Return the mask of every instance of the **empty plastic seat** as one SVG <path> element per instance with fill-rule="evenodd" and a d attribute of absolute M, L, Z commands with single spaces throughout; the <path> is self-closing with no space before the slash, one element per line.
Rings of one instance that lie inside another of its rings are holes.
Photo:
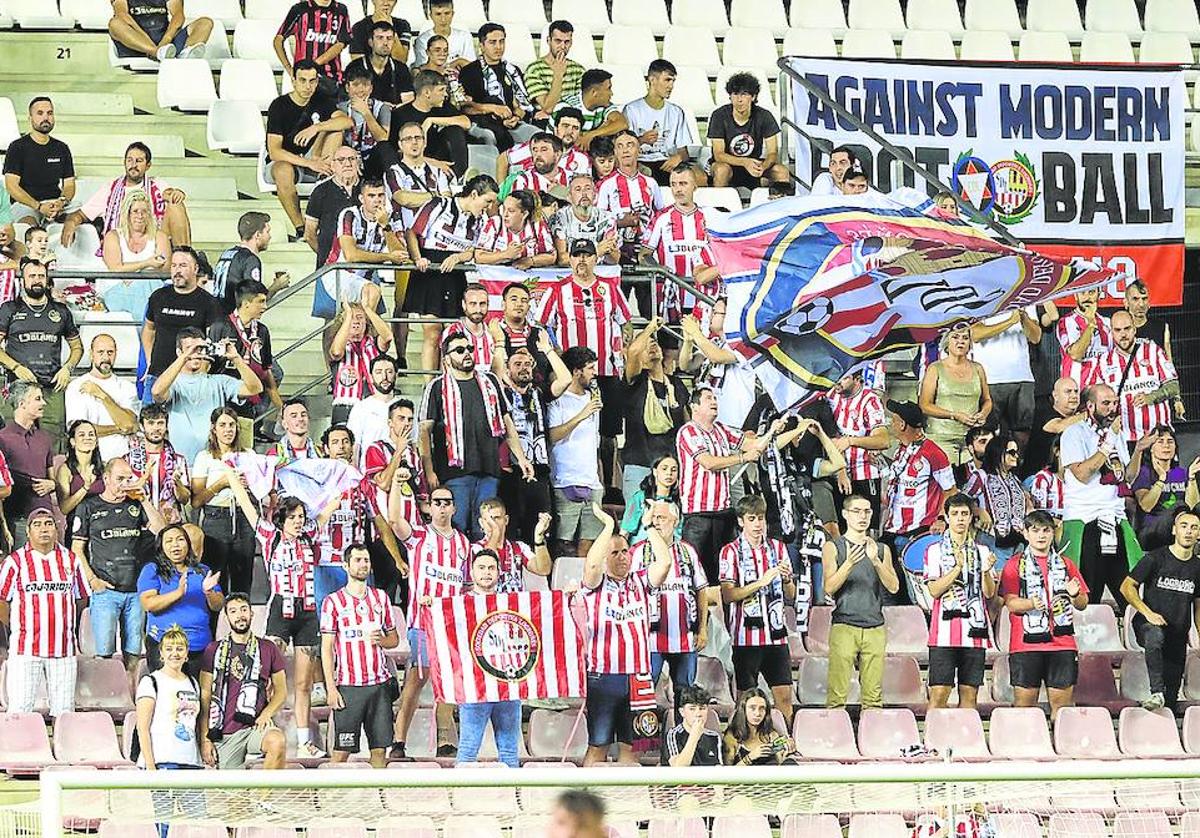
<path fill-rule="evenodd" d="M 1122 659 L 1120 669 L 1120 691 L 1123 698 L 1139 704 L 1148 698 L 1150 693 L 1148 673 L 1143 655 L 1139 653 L 1127 653 Z"/>
<path fill-rule="evenodd" d="M 108 22 L 113 17 L 111 4 L 102 0 L 59 0 L 59 11 L 63 18 L 77 22 L 81 29 L 95 31 L 107 31 Z"/>
<path fill-rule="evenodd" d="M 838 57 L 837 46 L 832 31 L 825 29 L 791 29 L 784 35 L 783 50 L 783 55 L 788 56 L 823 57 Z"/>
<path fill-rule="evenodd" d="M 606 27 L 611 23 L 606 5 L 605 0 L 553 0 L 551 16 L 552 20 L 563 19 L 568 19 L 578 28 L 581 24 L 594 29 L 601 29 Z"/>
<path fill-rule="evenodd" d="M 649 820 L 647 838 L 708 838 L 709 834 L 704 821 L 698 817 L 683 818 L 675 817 L 668 820 Z"/>
<path fill-rule="evenodd" d="M 798 751 L 806 760 L 854 761 L 861 758 L 850 717 L 844 709 L 815 709 L 799 708 L 794 713 L 792 736 Z"/>
<path fill-rule="evenodd" d="M 830 814 L 821 814 L 817 815 L 788 815 L 782 820 L 781 838 L 841 838 L 842 832 L 837 816 Z"/>
<path fill-rule="evenodd" d="M 908 838 L 910 831 L 901 815 L 893 813 L 885 814 L 855 814 L 851 816 L 849 825 L 848 838 Z"/>
<path fill-rule="evenodd" d="M 1131 35 L 1141 35 L 1142 26 L 1134 0 L 1088 0 L 1086 7 L 1085 20 L 1086 29 L 1090 31 L 1107 32 L 1119 32 Z"/>
<path fill-rule="evenodd" d="M 532 35 L 521 22 L 511 23 L 506 16 L 503 23 L 506 27 L 506 39 L 505 58 L 520 67 L 524 67 L 533 62 L 537 57 L 537 53 Z M 507 15 L 507 8 L 504 13 Z"/>
<path fill-rule="evenodd" d="M 1102 815 L 1098 812 L 1077 812 L 1063 813 L 1053 813 L 1049 820 L 1048 834 L 1057 838 L 1109 838 L 1109 833 Z"/>
<path fill-rule="evenodd" d="M 735 27 L 728 32 L 724 40 L 723 53 L 723 62 L 728 65 L 762 68 L 771 78 L 778 73 L 777 62 L 778 54 L 774 34 L 770 29 L 760 28 Z"/>
<path fill-rule="evenodd" d="M 906 25 L 909 30 L 939 30 L 951 32 L 961 32 L 963 28 L 962 18 L 956 0 L 908 0 L 906 10 Z"/>
<path fill-rule="evenodd" d="M 1062 33 L 1069 38 L 1081 37 L 1083 28 L 1077 4 L 1060 0 L 1027 0 L 1025 20 L 1026 30 L 1033 31 Z"/>
<path fill-rule="evenodd" d="M 897 34 L 903 32 L 906 28 L 899 0 L 849 0 L 848 21 L 850 29 L 883 29 Z"/>
<path fill-rule="evenodd" d="M 663 57 L 677 65 L 689 64 L 704 68 L 708 72 L 714 72 L 722 64 L 714 32 L 709 27 L 673 25 L 667 29 L 663 44 Z M 645 73 L 644 66 L 641 73 Z"/>
<path fill-rule="evenodd" d="M 1004 31 L 1012 35 L 1019 35 L 1023 28 L 1015 0 L 966 0 L 964 16 L 964 23 L 967 30 L 991 31 L 993 30 Z"/>
<path fill-rule="evenodd" d="M 811 607 L 809 615 L 809 630 L 805 640 L 806 649 L 813 655 L 824 656 L 829 655 L 829 635 L 831 626 L 833 607 L 823 605 Z"/>
<path fill-rule="evenodd" d="M 212 150 L 225 150 L 235 154 L 255 154 L 264 145 L 266 136 L 262 113 L 257 103 L 251 101 L 233 100 L 217 100 L 213 104 L 207 116 L 206 125 L 207 146 Z"/>
<path fill-rule="evenodd" d="M 584 563 L 584 557 L 562 556 L 554 560 L 551 578 L 551 587 L 556 590 L 562 590 L 571 585 L 578 585 L 581 581 Z"/>
<path fill-rule="evenodd" d="M 158 838 L 158 833 L 154 823 L 128 823 L 123 821 L 119 823 L 109 820 L 105 820 L 100 823 L 98 831 L 98 838 Z"/>
<path fill-rule="evenodd" d="M 228 831 L 222 822 L 172 822 L 169 827 L 167 838 L 227 838 Z"/>
<path fill-rule="evenodd" d="M 1037 816 L 1027 812 L 996 812 L 990 814 L 990 820 L 997 838 L 1042 838 L 1042 830 Z"/>
<path fill-rule="evenodd" d="M 74 25 L 74 19 L 59 14 L 58 3 L 45 0 L 5 0 L 4 7 L 7 14 L 20 26 L 27 29 L 71 29 Z"/>
<path fill-rule="evenodd" d="M 664 0 L 613 0 L 611 7 L 612 20 L 614 24 L 639 28 L 654 32 L 663 32 L 670 23 Z"/>
<path fill-rule="evenodd" d="M 544 5 L 540 0 L 504 0 L 504 2 L 494 4 L 492 10 L 492 20 L 503 21 L 506 25 L 507 34 L 511 39 L 512 33 L 512 27 L 506 24 L 523 24 L 529 32 L 538 31 L 547 24 Z"/>
<path fill-rule="evenodd" d="M 1034 61 L 1068 63 L 1073 63 L 1073 55 L 1067 35 L 1061 32 L 1033 31 L 1027 31 L 1021 37 L 1019 43 L 1019 61 Z"/>
<path fill-rule="evenodd" d="M 1171 757 L 1180 756 L 1184 753 L 1176 726 L 1174 716 L 1166 709 L 1151 712 L 1138 707 L 1129 707 L 1122 710 L 1118 722 L 1118 743 L 1122 753 L 1127 756 L 1138 757 Z"/>
<path fill-rule="evenodd" d="M 107 712 L 68 712 L 56 718 L 53 745 L 56 758 L 62 762 L 105 767 L 129 764 L 121 752 L 113 719 Z"/>
<path fill-rule="evenodd" d="M 77 664 L 77 676 L 75 694 L 75 706 L 78 711 L 103 710 L 120 717 L 133 708 L 128 676 L 121 658 L 79 658 Z"/>
<path fill-rule="evenodd" d="M 1093 32 L 1085 32 L 1081 45 L 1079 59 L 1086 63 L 1134 63 L 1133 48 L 1128 35 L 1122 32 Z M 1108 605 L 1093 605 L 1088 608 L 1102 608 L 1112 611 Z"/>
<path fill-rule="evenodd" d="M 687 2 L 674 3 L 671 12 L 671 22 L 677 26 L 703 26 L 721 34 L 729 29 L 729 21 L 724 0 L 687 0 Z"/>
<path fill-rule="evenodd" d="M 1119 759 L 1121 756 L 1109 711 L 1102 707 L 1073 706 L 1060 709 L 1054 727 L 1053 736 L 1055 750 L 1060 757 L 1087 759 Z"/>
<path fill-rule="evenodd" d="M 1180 838 L 1200 838 L 1200 812 L 1193 811 L 1189 811 L 1184 813 L 1180 820 Z"/>
<path fill-rule="evenodd" d="M 1114 819 L 1112 833 L 1114 838 L 1171 838 L 1173 831 L 1169 820 L 1165 812 L 1155 812 L 1142 811 L 1138 812 L 1118 812 Z"/>
<path fill-rule="evenodd" d="M 243 16 L 240 0 L 192 0 L 188 3 L 187 10 L 189 16 L 195 17 L 206 16 L 222 23 L 225 28 L 233 28 Z"/>
<path fill-rule="evenodd" d="M 1191 43 L 1187 35 L 1180 32 L 1147 32 L 1142 37 L 1139 53 L 1139 62 L 1144 63 L 1169 63 L 1190 64 L 1194 63 L 1194 55 Z"/>
<path fill-rule="evenodd" d="M 529 722 L 529 749 L 531 756 L 537 758 L 582 760 L 587 748 L 587 731 L 586 720 L 580 718 L 576 711 L 555 711 L 538 708 L 532 711 Z"/>
<path fill-rule="evenodd" d="M 436 756 L 437 740 L 437 728 L 434 716 L 434 709 L 430 707 L 419 707 L 414 714 L 407 740 L 407 754 L 412 757 L 432 759 Z M 449 734 L 451 741 L 457 741 L 457 731 L 452 729 Z"/>
<path fill-rule="evenodd" d="M 438 832 L 433 819 L 427 816 L 410 816 L 412 817 L 388 818 L 377 822 L 375 828 L 375 838 L 437 838 Z"/>
<path fill-rule="evenodd" d="M 782 33 L 789 28 L 784 9 L 784 4 L 779 0 L 732 0 L 731 7 L 730 20 L 733 27 L 764 27 Z"/>
<path fill-rule="evenodd" d="M 1194 0 L 1147 0 L 1144 12 L 1144 27 L 1147 32 L 1181 32 L 1200 36 L 1200 17 Z"/>
<path fill-rule="evenodd" d="M 365 822 L 356 818 L 338 818 L 336 819 L 323 819 L 307 823 L 306 828 L 307 838 L 366 838 L 367 834 Z"/>
<path fill-rule="evenodd" d="M 957 57 L 950 33 L 945 31 L 928 30 L 924 31 L 907 31 L 901 40 L 900 55 L 901 59 L 922 60 L 937 60 L 954 61 Z"/>
<path fill-rule="evenodd" d="M 883 611 L 885 626 L 887 655 L 907 655 L 923 659 L 928 657 L 928 626 L 926 614 L 919 606 L 884 606 Z M 946 36 L 949 43 L 947 33 L 935 33 Z"/>
<path fill-rule="evenodd" d="M 940 755 L 951 754 L 953 759 L 988 759 L 992 756 L 987 745 L 980 716 L 975 710 L 964 708 L 935 708 L 929 710 L 925 718 L 925 744 L 927 748 L 937 751 Z"/>
<path fill-rule="evenodd" d="M 273 70 L 282 70 L 283 68 L 273 48 L 273 39 L 281 21 L 245 19 L 236 23 L 233 39 L 233 54 L 234 58 L 259 59 L 267 61 Z"/>
<path fill-rule="evenodd" d="M 1183 747 L 1189 753 L 1195 755 L 1200 754 L 1200 706 L 1191 706 L 1185 711 L 1183 725 Z"/>
<path fill-rule="evenodd" d="M 695 683 L 707 690 L 712 697 L 713 705 L 720 716 L 727 716 L 733 712 L 734 700 L 729 679 L 719 659 L 705 656 L 700 656 L 697 661 L 696 678 Z"/>
<path fill-rule="evenodd" d="M 859 719 L 858 739 L 859 749 L 863 757 L 870 759 L 902 759 L 904 750 L 913 746 L 919 746 L 921 742 L 914 713 L 904 707 L 894 709 L 864 709 Z"/>
<path fill-rule="evenodd" d="M 712 824 L 711 838 L 771 838 L 772 832 L 765 816 L 761 815 L 725 815 L 715 817 Z"/>
<path fill-rule="evenodd" d="M 161 62 L 157 78 L 157 100 L 160 108 L 176 108 L 186 111 L 206 111 L 217 97 L 210 66 L 204 59 L 178 59 Z"/>
<path fill-rule="evenodd" d="M 0 770 L 12 773 L 24 773 L 35 772 L 46 766 L 56 762 L 46 730 L 45 722 L 39 713 L 0 713 Z"/>
<path fill-rule="evenodd" d="M 702 68 L 691 66 L 679 66 L 675 85 L 671 99 L 686 110 L 706 119 L 717 106 L 713 98 L 713 93 L 707 74 Z M 728 97 L 720 90 L 718 96 L 722 104 L 728 101 Z"/>
<path fill-rule="evenodd" d="M 1039 707 L 997 707 L 992 713 L 990 721 L 989 742 L 991 751 L 994 756 L 1007 759 L 1031 759 L 1038 760 L 1055 758 L 1044 712 Z"/>
<path fill-rule="evenodd" d="M 1012 41 L 1007 32 L 999 31 L 968 30 L 963 33 L 960 50 L 962 60 L 997 61 L 1012 62 L 1015 58 Z"/>
<path fill-rule="evenodd" d="M 874 58 L 885 58 L 892 59 L 896 58 L 896 49 L 892 34 L 888 30 L 878 29 L 852 29 L 847 32 L 842 41 L 842 57 L 867 59 Z"/>
<path fill-rule="evenodd" d="M 700 206 L 706 208 L 715 208 L 727 212 L 734 212 L 742 209 L 741 198 L 736 188 L 732 187 L 698 187 L 693 200 Z"/>
<path fill-rule="evenodd" d="M 1110 658 L 1106 655 L 1089 653 L 1078 655 L 1078 676 L 1073 699 L 1079 704 L 1086 706 L 1099 706 L 1115 712 L 1129 705 L 1129 701 L 1122 698 L 1118 691 Z"/>

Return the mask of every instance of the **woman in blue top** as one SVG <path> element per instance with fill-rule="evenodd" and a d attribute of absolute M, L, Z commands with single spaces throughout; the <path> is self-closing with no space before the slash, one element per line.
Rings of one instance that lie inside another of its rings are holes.
<path fill-rule="evenodd" d="M 217 612 L 223 607 L 224 597 L 219 584 L 219 574 L 201 563 L 192 548 L 183 524 L 177 523 L 166 526 L 157 536 L 157 549 L 154 561 L 143 568 L 139 576 L 138 589 L 141 604 L 146 613 L 146 646 L 147 666 L 152 671 L 162 667 L 159 645 L 162 637 L 171 626 L 179 626 L 188 637 L 188 660 L 183 670 L 194 677 L 199 678 L 200 659 L 206 647 L 213 639 L 209 612 Z"/>

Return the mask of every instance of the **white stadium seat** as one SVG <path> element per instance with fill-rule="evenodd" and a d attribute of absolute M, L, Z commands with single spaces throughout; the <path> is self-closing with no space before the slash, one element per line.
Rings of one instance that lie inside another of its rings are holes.
<path fill-rule="evenodd" d="M 1014 61 L 1013 43 L 1009 33 L 1002 31 L 968 30 L 964 32 L 961 44 L 961 59 L 966 60 L 999 61 Z"/>
<path fill-rule="evenodd" d="M 850 29 L 842 40 L 842 56 L 849 58 L 896 58 L 896 50 L 892 35 L 889 31 L 881 29 Z"/>
<path fill-rule="evenodd" d="M 393 15 L 404 19 L 415 31 L 419 32 L 430 27 L 425 10 L 423 0 L 398 0 L 393 10 Z"/>
<path fill-rule="evenodd" d="M 673 25 L 667 29 L 663 44 L 663 57 L 677 65 L 692 65 L 703 68 L 707 72 L 715 72 L 722 62 L 713 30 L 705 26 L 695 26 Z M 728 52 L 728 36 L 725 43 Z"/>
<path fill-rule="evenodd" d="M 360 0 L 343 0 L 347 8 L 350 21 L 352 25 L 366 17 L 365 10 Z"/>
<path fill-rule="evenodd" d="M 249 19 L 272 21 L 277 29 L 293 4 L 291 0 L 245 0 L 245 17 Z"/>
<path fill-rule="evenodd" d="M 106 0 L 59 0 L 60 14 L 66 19 L 76 21 L 81 29 L 95 31 L 107 31 L 108 23 L 113 16 L 111 3 Z"/>
<path fill-rule="evenodd" d="M 194 17 L 206 16 L 222 22 L 226 27 L 231 29 L 236 26 L 237 21 L 243 18 L 241 3 L 237 0 L 189 0 L 186 9 L 189 16 Z"/>
<path fill-rule="evenodd" d="M 1200 38 L 1200 17 L 1194 0 L 1147 0 L 1144 15 L 1144 27 L 1147 32 L 1183 32 L 1194 38 Z"/>
<path fill-rule="evenodd" d="M 502 0 L 502 2 L 493 2 L 492 19 L 506 23 L 523 24 L 528 32 L 537 32 L 547 25 L 544 7 L 541 0 Z M 507 27 L 509 36 L 512 34 L 512 27 Z"/>
<path fill-rule="evenodd" d="M 844 7 L 841 0 L 808 0 L 803 3 L 793 3 L 791 7 L 790 20 L 792 29 L 826 29 L 832 32 L 840 34 L 848 28 Z"/>
<path fill-rule="evenodd" d="M 1168 32 L 1148 31 L 1143 36 L 1140 44 L 1139 61 L 1143 63 L 1166 63 L 1193 64 L 1195 59 L 1191 42 L 1184 32 Z"/>
<path fill-rule="evenodd" d="M 208 147 L 214 151 L 219 149 L 234 154 L 256 154 L 267 139 L 266 128 L 263 124 L 263 117 L 257 102 L 248 102 L 242 99 L 218 99 L 208 111 L 208 123 L 207 127 Z"/>
<path fill-rule="evenodd" d="M 783 46 L 783 55 L 814 57 L 837 57 L 838 53 L 836 44 L 832 31 L 825 29 L 791 29 L 785 36 Z"/>
<path fill-rule="evenodd" d="M 482 0 L 455 0 L 454 5 L 455 14 L 454 19 L 454 26 L 473 32 L 489 20 Z M 507 0 L 503 0 L 498 6 L 496 10 L 499 14 Z"/>
<path fill-rule="evenodd" d="M 1027 30 L 1042 32 L 1059 32 L 1065 34 L 1069 40 L 1081 38 L 1083 28 L 1078 8 L 1075 3 L 1061 0 L 1028 0 L 1025 21 Z"/>
<path fill-rule="evenodd" d="M 737 27 L 765 27 L 779 33 L 786 32 L 789 27 L 781 0 L 732 0 L 730 17 L 732 26 Z"/>
<path fill-rule="evenodd" d="M 176 108 L 186 111 L 207 111 L 217 97 L 212 75 L 212 71 L 207 62 L 201 59 L 176 59 L 162 62 L 157 75 L 157 101 L 160 108 Z"/>
<path fill-rule="evenodd" d="M 20 136 L 21 132 L 12 100 L 6 97 L 0 97 L 0 148 L 6 149 L 9 144 Z"/>
<path fill-rule="evenodd" d="M 597 52 L 592 29 L 588 26 L 572 20 L 574 28 L 571 48 L 568 53 L 568 57 L 587 68 L 597 66 L 601 63 Z M 544 52 L 539 45 L 547 43 L 548 33 L 548 26 L 543 30 L 538 45 L 538 54 Z M 611 24 L 605 24 L 603 28 L 608 28 Z"/>
<path fill-rule="evenodd" d="M 956 0 L 908 0 L 906 11 L 906 23 L 909 30 L 942 30 L 950 32 L 961 32 L 963 28 L 962 19 Z"/>
<path fill-rule="evenodd" d="M 899 0 L 849 0 L 848 22 L 851 29 L 877 29 L 886 30 L 896 34 L 903 32 L 906 28 Z"/>
<path fill-rule="evenodd" d="M 733 187 L 698 187 L 695 192 L 694 199 L 697 205 L 706 208 L 714 208 L 729 212 L 737 211 L 742 209 L 742 203 L 740 195 L 737 189 Z"/>
<path fill-rule="evenodd" d="M 726 66 L 721 68 L 717 75 L 715 88 L 719 97 L 723 97 L 724 101 L 729 101 L 725 91 L 725 84 L 733 74 L 740 72 L 748 72 L 755 76 L 759 82 L 761 89 L 757 101 L 758 105 L 772 111 L 777 114 L 777 109 L 772 92 L 769 78 L 761 68 L 730 66 Z"/>
<path fill-rule="evenodd" d="M 60 14 L 56 0 L 5 0 L 5 11 L 21 28 L 30 29 L 71 29 L 74 25 L 73 19 Z"/>
<path fill-rule="evenodd" d="M 1084 34 L 1078 59 L 1082 62 L 1099 63 L 1134 63 L 1133 49 L 1128 35 L 1122 32 L 1112 32 L 1090 31 Z"/>
<path fill-rule="evenodd" d="M 266 111 L 272 101 L 280 95 L 275 85 L 275 78 L 268 63 L 262 60 L 238 59 L 231 59 L 224 64 L 220 72 L 219 90 L 220 98 L 224 100 L 239 100 L 252 102 L 260 111 Z"/>
<path fill-rule="evenodd" d="M 498 22 L 505 26 L 506 34 L 505 58 L 523 68 L 538 58 L 533 38 L 524 23 L 510 23 L 507 18 Z"/>
<path fill-rule="evenodd" d="M 614 24 L 633 27 L 645 28 L 654 33 L 663 33 L 670 24 L 664 0 L 612 0 L 612 20 Z"/>
<path fill-rule="evenodd" d="M 901 59 L 908 59 L 947 60 L 952 61 L 957 58 L 952 40 L 949 32 L 937 30 L 910 30 L 904 34 L 901 42 L 900 55 Z"/>
<path fill-rule="evenodd" d="M 1023 31 L 1021 20 L 1014 0 L 966 0 L 964 20 L 966 29 L 986 31 L 997 30 L 1016 35 Z"/>
<path fill-rule="evenodd" d="M 730 25 L 724 0 L 688 0 L 684 2 L 677 2 L 673 5 L 671 21 L 675 26 L 702 26 L 707 27 L 715 33 L 724 33 Z"/>
<path fill-rule="evenodd" d="M 228 60 L 232 57 L 226 25 L 219 19 L 213 19 L 213 27 L 206 44 L 204 59 L 212 69 L 217 70 Z"/>
<path fill-rule="evenodd" d="M 708 76 L 702 69 L 692 66 L 680 66 L 672 96 L 672 100 L 687 110 L 691 111 L 706 120 L 716 106 Z M 728 99 L 722 90 L 717 93 L 721 104 L 727 103 Z"/>
<path fill-rule="evenodd" d="M 613 92 L 612 101 L 615 106 L 622 107 L 626 104 L 644 96 L 646 92 L 646 65 L 609 64 L 604 67 L 613 74 L 612 87 Z"/>
<path fill-rule="evenodd" d="M 654 35 L 649 28 L 629 25 L 613 25 L 605 32 L 603 40 L 603 63 L 633 64 L 644 68 L 653 60 L 659 57 Z"/>
<path fill-rule="evenodd" d="M 730 30 L 725 39 L 723 50 L 723 63 L 727 65 L 758 67 L 766 71 L 769 77 L 777 76 L 778 70 L 777 63 L 778 53 L 774 35 L 771 29 L 736 27 Z"/>
<path fill-rule="evenodd" d="M 273 40 L 280 22 L 248 18 L 238 22 L 235 29 L 233 39 L 233 56 L 237 58 L 266 60 L 273 70 L 282 70 L 282 66 L 273 48 Z"/>
<path fill-rule="evenodd" d="M 1073 63 L 1073 54 L 1066 34 L 1062 32 L 1046 31 L 1028 31 L 1020 37 L 1018 57 L 1020 61 L 1043 61 L 1067 63 Z"/>
<path fill-rule="evenodd" d="M 1085 24 L 1087 30 L 1102 32 L 1121 32 L 1131 36 L 1140 36 L 1143 30 L 1137 9 L 1133 0 L 1088 0 L 1086 7 Z"/>
<path fill-rule="evenodd" d="M 568 19 L 577 29 L 581 25 L 600 31 L 611 23 L 606 6 L 605 0 L 553 0 L 551 13 L 552 19 Z"/>

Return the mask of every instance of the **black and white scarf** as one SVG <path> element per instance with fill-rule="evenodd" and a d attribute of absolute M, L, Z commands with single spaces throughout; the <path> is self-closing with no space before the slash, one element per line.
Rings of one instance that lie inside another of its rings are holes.
<path fill-rule="evenodd" d="M 987 611 L 982 588 L 983 570 L 981 553 L 977 544 L 969 534 L 962 544 L 955 545 L 948 530 L 943 533 L 940 546 L 941 565 L 939 569 L 939 578 L 952 571 L 961 555 L 965 553 L 962 569 L 957 579 L 941 596 L 941 619 L 965 618 L 968 623 L 968 636 L 973 638 L 988 637 Z"/>
<path fill-rule="evenodd" d="M 235 706 L 234 720 L 245 725 L 255 725 L 258 713 L 259 685 L 262 670 L 262 662 L 257 638 L 252 634 L 240 653 L 233 655 L 233 639 L 229 637 L 217 642 L 213 663 L 213 680 L 208 722 L 208 739 L 216 743 L 224 737 L 225 713 L 232 665 L 237 661 L 241 672 L 239 677 L 240 687 Z"/>
<path fill-rule="evenodd" d="M 987 510 L 992 518 L 995 537 L 999 546 L 1008 547 L 1014 546 L 1010 537 L 1019 535 L 1025 515 L 1025 506 L 1024 491 L 1020 482 L 1012 473 L 1000 474 L 981 473 L 980 478 Z"/>
<path fill-rule="evenodd" d="M 1051 642 L 1054 636 L 1074 635 L 1073 608 L 1070 596 L 1065 589 L 1070 578 L 1065 559 L 1057 550 L 1052 549 L 1047 558 L 1047 578 L 1044 578 L 1039 564 L 1031 551 L 1022 552 L 1019 557 L 1018 573 L 1020 580 L 1020 596 L 1029 600 L 1035 593 L 1040 595 L 1044 603 L 1043 608 L 1028 611 L 1022 617 L 1023 636 L 1026 643 L 1034 644 Z"/>
<path fill-rule="evenodd" d="M 776 576 L 771 582 L 761 588 L 758 593 L 743 602 L 743 615 L 746 626 L 752 628 L 766 628 L 772 640 L 778 640 L 786 637 L 787 629 L 784 617 L 784 604 L 783 583 L 781 577 Z M 754 550 L 744 536 L 739 536 L 737 542 L 739 574 L 740 585 L 746 586 L 758 579 L 760 575 L 754 556 Z M 775 553 L 772 541 L 765 538 L 763 548 L 769 556 Z M 789 560 L 787 556 L 774 555 L 775 563 L 768 562 L 768 567 Z"/>
<path fill-rule="evenodd" d="M 524 79 L 520 70 L 515 64 L 503 59 L 494 66 L 488 64 L 482 55 L 479 60 L 486 93 L 519 112 L 523 118 L 534 112 L 535 108 L 527 91 Z M 511 91 L 511 97 L 507 94 Z"/>
<path fill-rule="evenodd" d="M 677 541 L 668 546 L 672 556 L 672 569 L 667 578 L 680 580 L 686 593 L 687 622 L 690 631 L 697 632 L 699 628 L 699 613 L 696 595 L 695 568 L 691 556 Z M 661 616 L 661 597 L 656 593 L 647 598 L 647 611 L 649 628 L 652 633 L 659 631 Z M 648 542 L 644 548 L 648 554 L 651 550 Z"/>

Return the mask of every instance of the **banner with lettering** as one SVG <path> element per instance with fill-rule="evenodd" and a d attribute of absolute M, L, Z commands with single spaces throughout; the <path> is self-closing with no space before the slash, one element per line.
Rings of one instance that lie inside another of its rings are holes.
<path fill-rule="evenodd" d="M 1043 254 L 1061 258 L 1085 257 L 1119 274 L 1105 290 L 1108 297 L 1120 297 L 1126 283 L 1137 277 L 1148 284 L 1153 305 L 1181 304 L 1185 227 L 1184 190 L 1186 89 L 1182 70 L 1160 66 L 1011 64 L 788 58 L 791 68 L 894 145 L 905 150 L 980 212 L 1005 226 L 1016 239 Z M 914 174 L 804 85 L 790 78 L 792 119 L 806 135 L 834 146 L 848 145 L 859 158 L 873 188 L 886 192 L 903 185 L 925 187 Z M 810 184 L 827 165 L 828 156 L 793 131 L 797 173 Z"/>

